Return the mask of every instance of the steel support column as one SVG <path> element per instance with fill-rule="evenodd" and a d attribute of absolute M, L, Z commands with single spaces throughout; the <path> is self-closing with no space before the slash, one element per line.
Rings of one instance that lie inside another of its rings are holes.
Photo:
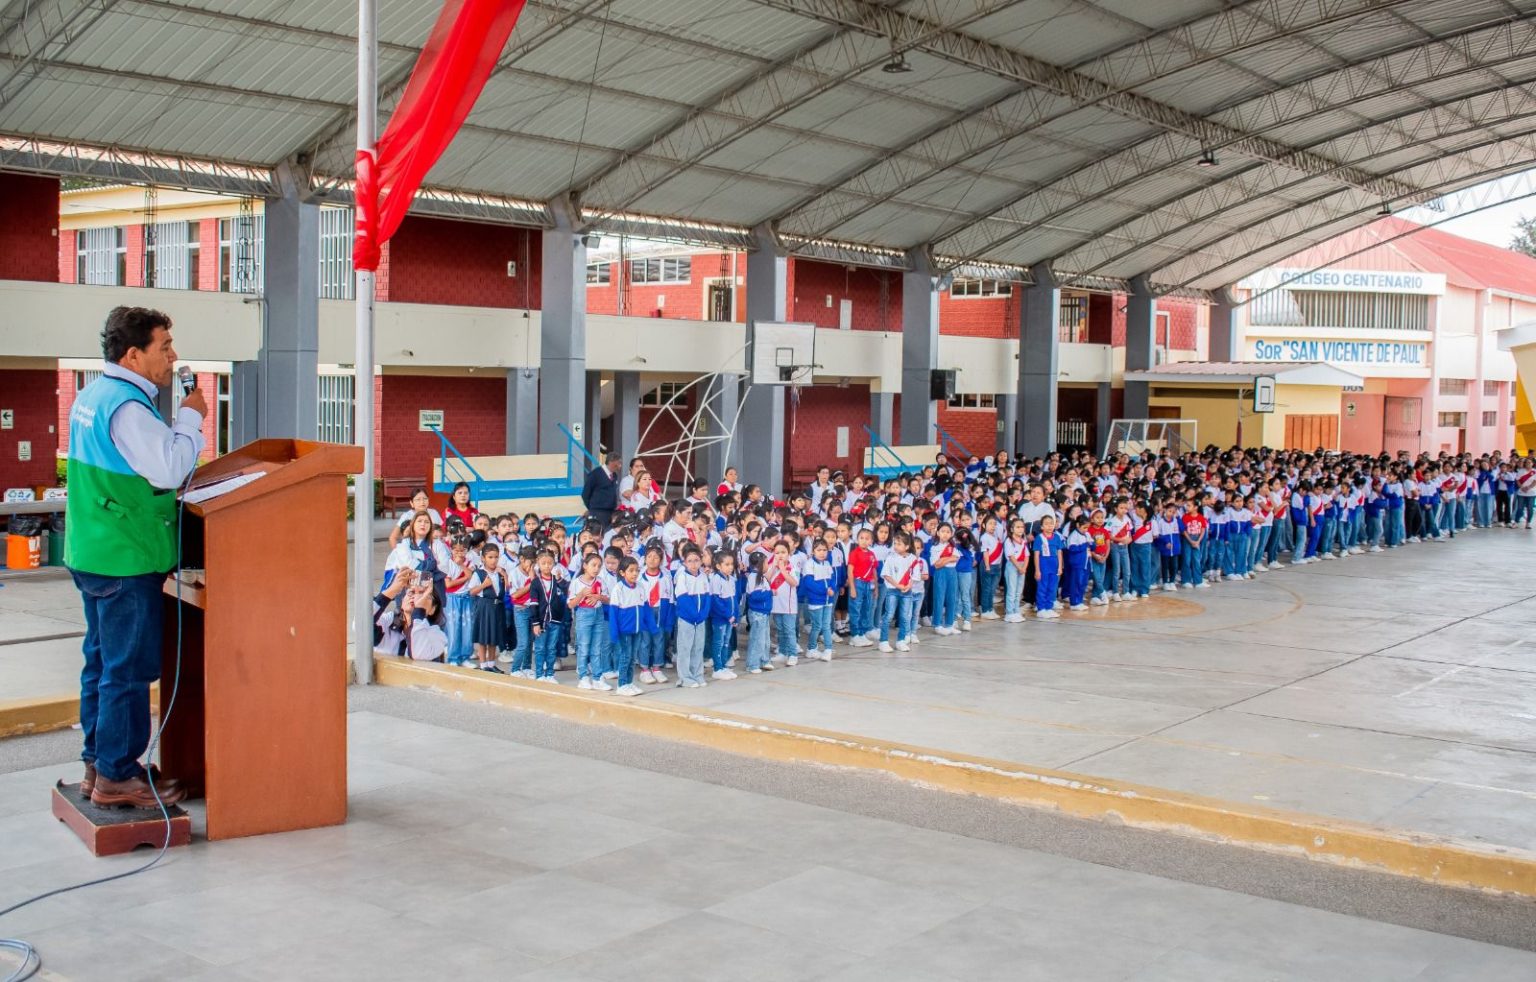
<path fill-rule="evenodd" d="M 509 455 L 527 455 L 539 452 L 538 440 L 540 411 L 540 372 L 536 369 L 524 367 L 508 369 L 506 375 L 506 407 L 505 452 Z M 559 452 L 553 448 L 545 452 Z"/>
<path fill-rule="evenodd" d="M 779 497 L 785 486 L 785 393 L 782 387 L 774 385 L 751 385 L 747 390 L 736 441 L 740 446 L 742 483 L 760 485 L 771 499 Z M 782 322 L 786 320 L 788 305 L 788 260 L 769 227 L 761 226 L 754 230 L 755 247 L 747 258 L 746 285 L 746 306 L 749 344 L 755 322 Z"/>
<path fill-rule="evenodd" d="M 1156 298 L 1146 277 L 1139 276 L 1131 280 L 1131 291 L 1128 298 L 1125 372 L 1147 371 L 1155 367 L 1155 346 Z M 1127 419 L 1145 419 L 1149 411 L 1149 383 L 1126 381 L 1124 412 Z"/>
<path fill-rule="evenodd" d="M 1207 360 L 1215 362 L 1243 360 L 1239 353 L 1240 331 L 1237 323 L 1239 307 L 1230 287 L 1213 291 L 1217 301 L 1209 306 L 1209 339 Z"/>
<path fill-rule="evenodd" d="M 933 272 L 931 259 L 925 250 L 914 250 L 910 257 L 912 269 L 902 273 L 902 394 L 900 437 L 902 445 L 919 445 L 935 442 L 938 417 L 937 403 L 931 398 L 932 373 L 938 367 L 939 299 L 938 281 Z"/>
<path fill-rule="evenodd" d="M 622 454 L 626 462 L 638 455 L 640 434 L 639 421 L 639 407 L 641 396 L 640 374 L 636 372 L 614 372 L 613 415 L 613 440 L 610 450 Z"/>
<path fill-rule="evenodd" d="M 1025 288 L 1022 300 L 1018 372 L 1017 411 L 1017 435 L 1020 453 L 1027 457 L 1046 456 L 1056 447 L 1060 292 L 1055 275 L 1046 262 L 1032 266 L 1033 284 Z"/>
<path fill-rule="evenodd" d="M 318 432 L 319 203 L 309 192 L 306 178 L 287 163 L 276 170 L 282 196 L 265 199 L 263 288 L 265 309 L 259 362 L 259 428 L 261 436 L 314 440 Z"/>
<path fill-rule="evenodd" d="M 1019 415 L 1017 394 L 1012 392 L 994 394 L 998 423 L 995 441 L 995 449 L 999 451 L 1007 451 L 1011 454 L 1017 452 L 1018 447 L 1017 440 Z"/>
<path fill-rule="evenodd" d="M 541 271 L 541 353 L 539 401 L 538 446 L 541 453 L 565 453 L 568 442 L 559 428 L 584 420 L 586 391 L 586 281 L 587 248 L 585 232 L 580 228 L 579 210 L 569 202 L 558 202 L 552 210 L 557 226 L 543 232 Z"/>

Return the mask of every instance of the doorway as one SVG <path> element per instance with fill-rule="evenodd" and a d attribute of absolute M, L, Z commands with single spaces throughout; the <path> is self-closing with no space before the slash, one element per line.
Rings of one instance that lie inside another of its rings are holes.
<path fill-rule="evenodd" d="M 728 280 L 712 280 L 707 283 L 706 306 L 706 320 L 728 322 L 734 320 L 734 285 Z"/>

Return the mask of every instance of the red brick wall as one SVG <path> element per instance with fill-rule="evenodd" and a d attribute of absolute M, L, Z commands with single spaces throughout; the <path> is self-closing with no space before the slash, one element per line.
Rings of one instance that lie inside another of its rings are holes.
<path fill-rule="evenodd" d="M 439 453 L 440 443 L 434 433 L 419 431 L 419 409 L 442 409 L 445 414 L 444 433 L 464 456 L 501 455 L 506 450 L 506 382 L 504 377 L 450 377 L 379 375 L 381 404 L 376 415 L 379 476 L 389 478 L 416 478 L 425 481 L 430 462 Z"/>
<path fill-rule="evenodd" d="M 139 287 L 144 286 L 144 229 L 142 224 L 127 225 L 125 231 L 125 245 L 126 249 L 125 264 L 126 270 L 124 286 Z"/>
<path fill-rule="evenodd" d="M 219 219 L 206 219 L 198 223 L 199 256 L 198 261 L 197 288 L 201 290 L 217 292 L 220 286 Z"/>
<path fill-rule="evenodd" d="M 77 233 L 73 230 L 60 231 L 58 245 L 58 265 L 57 269 L 58 283 L 72 283 L 77 281 Z"/>
<path fill-rule="evenodd" d="M 690 424 L 696 411 L 694 391 L 690 390 L 683 405 L 674 405 L 671 412 L 656 408 L 641 407 L 639 414 L 639 430 L 642 450 L 673 447 L 681 437 L 685 425 Z M 653 479 L 664 487 L 669 499 L 686 496 L 685 474 L 691 471 L 694 461 L 691 454 L 676 458 L 667 453 L 642 453 L 642 457 Z"/>
<path fill-rule="evenodd" d="M 954 439 L 958 441 L 972 454 L 983 457 L 995 451 L 997 439 L 996 423 L 997 415 L 996 409 L 956 409 L 942 403 L 939 408 L 938 422 Z"/>
<path fill-rule="evenodd" d="M 1158 315 L 1156 345 L 1179 350 L 1196 350 L 1199 330 L 1200 305 L 1192 301 L 1167 297 L 1158 299 L 1156 308 L 1159 315 L 1167 313 L 1168 331 L 1161 330 L 1164 318 Z M 1123 294 L 1114 294 L 1112 299 L 1113 307 L 1113 325 L 1112 342 L 1114 346 L 1123 347 L 1126 341 L 1128 298 Z"/>
<path fill-rule="evenodd" d="M 59 212 L 59 183 L 57 179 L 27 175 L 0 173 L 0 279 L 49 282 L 54 280 L 56 272 L 54 257 L 58 244 L 55 238 Z"/>
<path fill-rule="evenodd" d="M 0 407 L 14 411 L 14 428 L 0 431 L 0 489 L 24 487 L 51 486 L 55 483 L 57 439 L 56 431 L 58 407 L 57 374 L 53 369 L 29 369 L 25 370 L 0 370 Z M 31 461 L 18 461 L 18 444 L 22 441 L 31 441 Z M 51 250 L 45 255 L 51 258 Z"/>
<path fill-rule="evenodd" d="M 900 331 L 902 314 L 901 273 L 848 266 L 799 258 L 791 258 L 789 264 L 792 271 L 790 317 L 792 321 L 813 323 L 820 327 L 835 328 L 839 327 L 841 300 L 852 300 L 852 330 Z"/>
<path fill-rule="evenodd" d="M 959 336 L 993 338 L 1017 338 L 1023 289 L 1016 289 L 1014 295 L 1007 297 L 954 297 L 946 290 L 940 294 L 940 334 Z"/>
<path fill-rule="evenodd" d="M 540 283 L 541 235 L 537 230 L 432 218 L 408 217 L 388 244 L 387 274 L 379 277 L 378 299 L 387 301 L 509 308 L 538 308 L 541 302 Z M 506 268 L 509 261 L 518 263 L 517 276 L 508 278 Z"/>
<path fill-rule="evenodd" d="M 798 406 L 787 395 L 785 424 L 787 455 L 786 481 L 793 474 L 811 471 L 824 464 L 834 469 L 856 472 L 861 471 L 864 451 L 870 441 L 863 427 L 870 422 L 870 392 L 868 386 L 850 385 L 845 388 L 834 386 L 813 386 L 800 389 Z M 838 427 L 848 427 L 848 457 L 836 456 Z"/>

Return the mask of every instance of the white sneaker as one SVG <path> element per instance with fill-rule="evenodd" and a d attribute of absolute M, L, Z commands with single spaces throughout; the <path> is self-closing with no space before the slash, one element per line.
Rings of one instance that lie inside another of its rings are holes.
<path fill-rule="evenodd" d="M 1085 611 L 1089 608 L 1084 604 L 1077 604 L 1069 607 L 1069 610 L 1076 611 Z"/>
<path fill-rule="evenodd" d="M 921 625 L 931 627 L 933 622 L 931 617 L 923 616 L 920 620 Z"/>
<path fill-rule="evenodd" d="M 509 652 L 499 652 L 496 658 L 496 661 L 503 664 L 510 664 L 513 660 L 513 655 Z"/>
<path fill-rule="evenodd" d="M 728 667 L 714 672 L 713 679 L 717 681 L 724 680 L 730 680 L 738 678 L 737 674 Z"/>
<path fill-rule="evenodd" d="M 593 688 L 592 680 L 587 677 L 583 677 L 578 680 L 577 689 L 590 690 Z"/>
<path fill-rule="evenodd" d="M 980 619 L 987 620 L 994 620 L 999 619 L 999 615 L 993 610 L 987 610 L 980 614 Z"/>
<path fill-rule="evenodd" d="M 771 660 L 764 663 L 761 667 L 761 671 L 766 671 L 770 672 L 775 670 L 776 667 Z"/>
<path fill-rule="evenodd" d="M 883 653 L 890 653 L 894 650 L 891 644 L 887 641 L 878 643 L 878 650 Z"/>
<path fill-rule="evenodd" d="M 1384 551 L 1382 547 L 1378 545 L 1372 545 L 1368 551 L 1374 553 L 1379 553 Z"/>
<path fill-rule="evenodd" d="M 655 682 L 659 684 L 664 684 L 669 681 L 668 677 L 662 670 L 653 670 L 652 675 Z"/>
<path fill-rule="evenodd" d="M 590 688 L 595 691 L 610 691 L 613 687 L 601 679 L 595 679 L 590 681 Z"/>
<path fill-rule="evenodd" d="M 1336 558 L 1334 554 L 1330 553 L 1323 553 L 1319 558 L 1325 561 L 1331 561 Z"/>
<path fill-rule="evenodd" d="M 798 657 L 794 655 L 786 657 L 785 664 L 789 667 L 795 667 L 798 663 Z"/>
<path fill-rule="evenodd" d="M 1195 585 L 1199 588 L 1209 588 L 1211 583 L 1203 581 Z"/>
<path fill-rule="evenodd" d="M 628 697 L 634 697 L 643 694 L 644 690 L 639 686 L 633 683 L 622 686 L 617 690 L 617 694 Z"/>
<path fill-rule="evenodd" d="M 1004 619 L 1006 623 L 1024 623 L 1026 620 L 1025 616 L 1021 613 L 1008 614 Z"/>
<path fill-rule="evenodd" d="M 853 648 L 866 648 L 875 643 L 861 634 L 856 636 L 848 642 L 848 647 Z"/>
<path fill-rule="evenodd" d="M 833 644 L 841 644 L 850 643 L 851 639 L 842 635 L 837 635 L 835 634 L 833 638 Z"/>
<path fill-rule="evenodd" d="M 531 669 L 525 669 L 518 673 L 519 677 L 527 679 L 535 679 L 535 672 Z"/>
<path fill-rule="evenodd" d="M 754 668 L 749 670 L 749 674 L 762 674 L 763 670 L 762 668 Z"/>
<path fill-rule="evenodd" d="M 912 634 L 908 639 L 910 644 L 918 644 L 921 640 L 916 630 L 914 630 Z"/>
<path fill-rule="evenodd" d="M 1092 606 L 1098 606 L 1107 605 L 1107 601 L 1101 597 L 1093 597 L 1087 602 Z"/>
<path fill-rule="evenodd" d="M 966 620 L 961 623 L 960 631 L 967 632 L 972 631 L 972 623 L 970 620 Z"/>
<path fill-rule="evenodd" d="M 559 681 L 555 676 L 552 675 L 546 676 L 536 679 L 539 681 L 549 684 L 560 685 Z"/>
<path fill-rule="evenodd" d="M 616 681 L 618 677 L 618 673 L 615 671 L 609 671 L 602 674 L 601 679 L 604 681 Z"/>
<path fill-rule="evenodd" d="M 727 661 L 727 668 L 732 668 L 738 661 L 738 654 L 732 652 Z"/>
<path fill-rule="evenodd" d="M 871 630 L 863 636 L 868 640 L 877 643 L 880 641 L 880 632 L 877 630 Z"/>
<path fill-rule="evenodd" d="M 899 652 L 910 652 L 910 645 L 904 641 L 898 641 L 895 646 L 895 650 Z"/>
<path fill-rule="evenodd" d="M 1040 611 L 1036 614 L 1039 619 L 1055 619 L 1060 617 L 1059 613 L 1053 609 Z"/>

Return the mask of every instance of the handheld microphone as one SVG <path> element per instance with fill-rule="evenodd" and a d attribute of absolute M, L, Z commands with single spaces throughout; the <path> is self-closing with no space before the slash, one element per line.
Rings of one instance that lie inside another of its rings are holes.
<path fill-rule="evenodd" d="M 177 368 L 176 373 L 177 378 L 181 391 L 183 397 L 190 394 L 196 387 L 196 378 L 189 366 L 183 364 Z"/>

